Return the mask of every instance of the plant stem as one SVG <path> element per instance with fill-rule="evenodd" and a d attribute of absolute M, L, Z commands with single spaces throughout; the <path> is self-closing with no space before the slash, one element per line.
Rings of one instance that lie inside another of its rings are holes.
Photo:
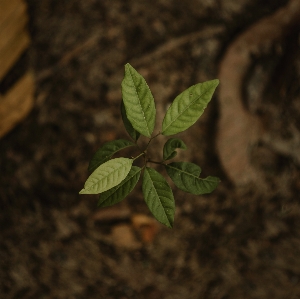
<path fill-rule="evenodd" d="M 156 161 L 153 161 L 149 159 L 149 160 L 146 161 L 148 162 L 161 165 L 165 165 L 165 163 Z"/>
<path fill-rule="evenodd" d="M 139 145 L 137 144 L 137 140 L 135 142 L 135 146 L 141 151 L 139 152 L 143 152 Z"/>
<path fill-rule="evenodd" d="M 147 149 L 150 144 L 152 140 L 161 134 L 161 132 L 160 132 L 155 135 L 156 136 L 151 137 L 146 147 L 146 151 Z"/>
<path fill-rule="evenodd" d="M 137 156 L 138 157 L 133 158 L 133 160 L 135 160 L 139 158 L 140 156 L 145 155 L 145 152 L 142 152 L 142 153 Z"/>

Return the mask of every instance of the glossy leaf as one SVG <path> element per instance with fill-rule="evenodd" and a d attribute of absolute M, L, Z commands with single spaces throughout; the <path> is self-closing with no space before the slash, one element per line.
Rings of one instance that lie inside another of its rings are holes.
<path fill-rule="evenodd" d="M 155 106 L 154 99 L 150 90 L 144 78 L 128 63 L 125 66 L 125 74 L 124 78 L 122 82 L 122 95 L 127 117 L 134 129 L 141 133 L 141 134 L 150 138 L 155 125 L 155 121 L 156 111 Z"/>
<path fill-rule="evenodd" d="M 126 111 L 123 100 L 121 103 L 121 114 L 123 122 L 124 125 L 126 130 L 130 136 L 131 136 L 133 140 L 137 141 L 140 135 L 140 133 L 134 129 L 132 125 L 127 117 Z"/>
<path fill-rule="evenodd" d="M 130 171 L 124 180 L 119 184 L 111 189 L 100 194 L 100 198 L 98 204 L 99 207 L 105 207 L 110 206 L 119 202 L 123 200 L 133 189 L 136 185 L 139 179 L 141 171 L 141 168 L 134 166 L 133 165 Z"/>
<path fill-rule="evenodd" d="M 93 171 L 102 164 L 107 161 L 117 152 L 125 148 L 136 145 L 132 142 L 124 139 L 119 139 L 117 140 L 111 141 L 106 143 L 100 148 L 97 151 L 92 158 L 89 164 L 88 170 L 92 172 Z"/>
<path fill-rule="evenodd" d="M 187 129 L 195 123 L 199 118 L 203 114 L 204 110 L 211 99 L 214 92 L 216 88 L 220 81 L 216 79 L 206 82 L 197 84 L 192 86 L 177 96 L 167 111 L 163 121 L 162 128 L 162 134 L 167 136 L 175 134 L 183 131 Z"/>
<path fill-rule="evenodd" d="M 185 150 L 187 148 L 185 144 L 181 139 L 177 138 L 170 138 L 165 144 L 163 150 L 163 160 L 168 160 L 173 158 L 177 155 L 177 151 L 174 150 L 178 148 L 180 149 L 184 149 Z"/>
<path fill-rule="evenodd" d="M 173 226 L 175 210 L 175 203 L 172 191 L 170 187 L 163 176 L 155 170 L 146 166 L 144 172 L 142 188 L 145 200 L 146 203 L 149 209 L 157 220 L 168 227 L 172 228 Z"/>
<path fill-rule="evenodd" d="M 80 192 L 80 194 L 96 194 L 104 192 L 114 187 L 123 181 L 128 174 L 131 168 L 133 161 L 132 159 L 124 158 L 116 158 L 111 160 L 110 160 L 101 165 L 90 175 L 85 183 L 84 188 Z"/>
<path fill-rule="evenodd" d="M 201 168 L 195 164 L 187 162 L 174 162 L 169 164 L 165 165 L 166 170 L 168 174 L 177 187 L 182 190 L 196 195 L 211 193 L 217 186 L 220 181 L 217 177 L 208 176 L 208 177 L 203 179 L 198 177 L 201 172 Z"/>

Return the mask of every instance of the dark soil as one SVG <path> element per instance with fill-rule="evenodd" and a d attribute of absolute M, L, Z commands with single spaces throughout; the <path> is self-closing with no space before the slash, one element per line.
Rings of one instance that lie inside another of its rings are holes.
<path fill-rule="evenodd" d="M 87 166 L 92 155 L 104 142 L 119 138 L 128 138 L 120 117 L 121 85 L 125 63 L 130 62 L 146 79 L 154 95 L 160 120 L 174 96 L 193 84 L 216 78 L 219 64 L 225 50 L 238 33 L 242 32 L 254 23 L 285 5 L 287 1 L 229 0 L 188 1 L 78 0 L 28 0 L 32 45 L 28 52 L 30 63 L 36 74 L 36 96 L 34 109 L 26 119 L 0 141 L 0 223 L 1 227 L 0 270 L 0 298 L 10 299 L 45 298 L 98 298 L 231 299 L 252 298 L 293 299 L 300 298 L 300 164 L 295 154 L 300 136 L 300 88 L 299 30 L 285 40 L 281 56 L 266 52 L 264 58 L 255 60 L 247 80 L 249 96 L 245 97 L 252 112 L 261 116 L 268 130 L 277 132 L 286 143 L 294 141 L 295 151 L 281 151 L 277 148 L 258 143 L 253 155 L 253 161 L 258 173 L 266 179 L 263 187 L 254 184 L 241 189 L 233 186 L 219 161 L 215 146 L 216 133 L 219 114 L 217 93 L 199 121 L 180 137 L 187 143 L 188 150 L 180 154 L 178 159 L 196 162 L 203 170 L 203 176 L 212 175 L 219 176 L 222 182 L 213 194 L 197 197 L 174 189 L 176 212 L 174 229 L 170 229 L 150 222 L 153 236 L 146 242 L 140 230 L 133 225 L 134 215 L 151 216 L 143 200 L 140 186 L 125 200 L 114 207 L 101 210 L 97 209 L 97 195 L 78 195 L 88 175 Z M 251 104 L 253 94 L 249 90 L 261 72 L 270 77 L 263 91 L 263 102 Z M 155 143 L 160 146 L 165 139 L 161 138 Z"/>

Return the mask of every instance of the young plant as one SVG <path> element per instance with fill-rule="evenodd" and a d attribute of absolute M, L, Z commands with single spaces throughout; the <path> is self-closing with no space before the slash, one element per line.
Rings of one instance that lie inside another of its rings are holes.
<path fill-rule="evenodd" d="M 213 94 L 219 82 L 217 79 L 194 85 L 190 87 L 177 96 L 165 114 L 160 131 L 153 135 L 156 113 L 154 98 L 145 80 L 128 62 L 125 66 L 125 74 L 122 84 L 122 96 L 121 113 L 124 125 L 132 141 L 120 139 L 105 143 L 95 154 L 91 160 L 88 168 L 91 174 L 86 181 L 84 187 L 79 194 L 101 194 L 98 204 L 99 207 L 106 207 L 117 203 L 124 199 L 135 187 L 141 176 L 143 177 L 142 188 L 145 201 L 149 209 L 157 220 L 168 227 L 173 228 L 175 209 L 175 203 L 172 191 L 164 177 L 156 170 L 147 165 L 153 163 L 163 165 L 167 173 L 176 186 L 183 191 L 197 195 L 210 193 L 218 186 L 219 178 L 211 176 L 200 178 L 201 168 L 195 164 L 188 162 L 167 162 L 177 155 L 176 149 L 187 149 L 185 144 L 180 138 L 169 138 L 163 146 L 163 155 L 161 161 L 152 161 L 146 153 L 152 140 L 160 135 L 169 136 L 184 131 L 194 124 L 203 113 Z M 136 147 L 141 152 L 136 157 L 126 158 L 121 157 L 112 159 L 114 154 L 128 147 Z M 145 149 L 141 149 L 137 143 L 140 135 L 150 138 Z M 139 158 L 143 158 L 143 166 L 139 167 L 132 164 Z"/>

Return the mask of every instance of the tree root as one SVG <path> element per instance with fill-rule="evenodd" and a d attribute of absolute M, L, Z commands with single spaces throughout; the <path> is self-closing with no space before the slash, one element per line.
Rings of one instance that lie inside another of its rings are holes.
<path fill-rule="evenodd" d="M 218 125 L 217 144 L 217 149 L 220 160 L 230 180 L 237 186 L 245 185 L 251 182 L 256 182 L 260 179 L 259 174 L 250 161 L 250 152 L 253 145 L 257 143 L 266 134 L 259 118 L 253 115 L 244 107 L 242 91 L 244 79 L 251 64 L 253 55 L 257 56 L 268 53 L 274 43 L 283 39 L 289 32 L 294 27 L 300 23 L 300 0 L 290 0 L 286 6 L 276 11 L 273 15 L 263 18 L 248 29 L 234 40 L 225 53 L 220 64 L 218 77 L 220 81 L 219 95 L 220 117 Z"/>

